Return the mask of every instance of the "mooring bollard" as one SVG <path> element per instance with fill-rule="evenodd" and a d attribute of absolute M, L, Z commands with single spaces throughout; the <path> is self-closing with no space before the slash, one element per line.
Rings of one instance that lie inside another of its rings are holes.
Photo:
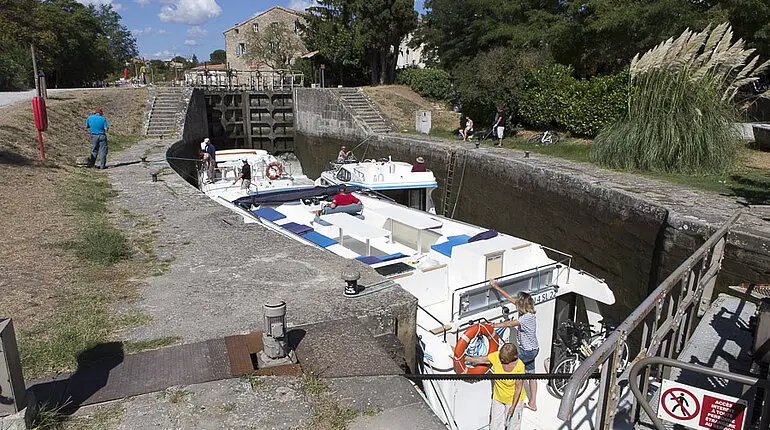
<path fill-rule="evenodd" d="M 146 160 L 147 157 L 141 157 L 141 161 L 142 163 L 146 163 L 147 162 L 147 158 Z"/>
<path fill-rule="evenodd" d="M 158 177 L 158 173 L 156 172 L 151 172 L 152 182 L 157 182 Z"/>
<path fill-rule="evenodd" d="M 346 284 L 344 291 L 344 296 L 354 296 L 358 294 L 361 290 L 358 285 L 358 281 L 360 278 L 360 272 L 356 268 L 352 267 L 348 267 L 341 272 L 341 278 Z"/>

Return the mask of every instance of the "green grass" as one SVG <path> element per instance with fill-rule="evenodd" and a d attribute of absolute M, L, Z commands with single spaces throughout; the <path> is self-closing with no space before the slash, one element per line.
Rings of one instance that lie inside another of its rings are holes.
<path fill-rule="evenodd" d="M 109 148 L 109 152 L 119 152 L 131 146 L 146 136 L 135 135 L 109 134 L 108 138 Z"/>
<path fill-rule="evenodd" d="M 114 405 L 104 405 L 96 406 L 88 415 L 79 414 L 66 420 L 64 428 L 67 430 L 102 430 L 108 428 L 116 428 L 125 415 L 125 410 L 124 406 L 120 404 Z"/>
<path fill-rule="evenodd" d="M 345 430 L 347 426 L 358 414 L 354 409 L 340 405 L 329 390 L 329 387 L 324 380 L 317 375 L 312 373 L 303 373 L 300 379 L 301 389 L 312 405 L 313 415 L 313 421 L 310 428 L 319 428 L 337 430 Z"/>
<path fill-rule="evenodd" d="M 127 354 L 131 354 L 145 351 L 158 349 L 176 344 L 180 342 L 181 338 L 177 336 L 169 336 L 160 338 L 148 340 L 134 341 L 129 341 L 123 342 L 124 348 L 124 352 Z"/>

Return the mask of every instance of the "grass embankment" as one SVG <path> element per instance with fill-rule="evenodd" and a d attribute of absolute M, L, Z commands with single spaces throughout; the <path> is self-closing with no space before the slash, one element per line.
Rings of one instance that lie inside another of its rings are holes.
<path fill-rule="evenodd" d="M 40 162 L 32 116 L 26 102 L 0 109 L 0 190 L 0 226 L 10 240 L 7 246 L 0 247 L 0 259 L 5 263 L 0 269 L 0 307 L 2 315 L 14 319 L 25 377 L 30 379 L 54 372 L 75 370 L 77 354 L 100 343 L 118 339 L 120 331 L 147 322 L 150 317 L 137 311 L 119 310 L 139 298 L 139 285 L 135 279 L 163 271 L 166 263 L 158 261 L 153 251 L 152 225 L 124 209 L 115 208 L 111 201 L 115 196 L 104 172 L 73 167 L 75 160 L 85 158 L 90 150 L 90 139 L 83 125 L 86 117 L 97 107 L 103 108 L 111 126 L 109 136 L 110 156 L 138 141 L 146 96 L 145 90 L 113 89 L 59 94 L 48 100 L 49 130 L 43 134 L 47 161 Z M 161 339 L 155 341 L 125 346 L 126 352 L 173 343 L 177 339 Z M 116 218 L 131 218 L 136 227 L 129 238 L 115 226 Z"/>
<path fill-rule="evenodd" d="M 770 153 L 759 151 L 753 143 L 740 143 L 738 162 L 727 173 L 699 175 L 654 173 L 633 171 L 629 173 L 670 182 L 727 196 L 740 198 L 751 204 L 770 204 Z M 456 133 L 459 126 L 459 115 L 449 111 L 445 104 L 427 101 L 404 86 L 395 85 L 391 86 L 369 87 L 364 89 L 372 100 L 377 103 L 382 113 L 396 125 L 401 132 L 416 133 L 414 111 L 419 110 L 433 110 L 431 135 L 445 138 L 460 143 Z M 562 135 L 561 141 L 554 145 L 537 145 L 526 141 L 534 132 L 522 130 L 515 136 L 505 138 L 503 142 L 504 147 L 557 157 L 578 162 L 589 162 L 590 140 L 571 138 Z M 491 146 L 498 142 L 490 136 L 481 146 Z M 476 127 L 476 133 L 485 132 L 480 127 Z"/>

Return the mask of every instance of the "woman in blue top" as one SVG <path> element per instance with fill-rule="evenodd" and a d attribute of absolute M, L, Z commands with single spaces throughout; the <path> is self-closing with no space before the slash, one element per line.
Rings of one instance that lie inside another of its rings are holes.
<path fill-rule="evenodd" d="M 516 298 L 515 303 L 518 314 L 518 319 L 501 322 L 492 324 L 494 328 L 510 328 L 516 332 L 516 342 L 518 347 L 519 359 L 525 364 L 525 373 L 535 373 L 535 359 L 539 351 L 539 346 L 537 338 L 537 323 L 535 315 L 534 302 L 531 296 L 524 292 L 519 292 Z M 536 398 L 537 388 L 537 381 L 533 379 L 528 381 L 525 386 L 529 400 L 525 407 L 534 411 L 537 410 Z M 500 288 L 496 281 L 492 279 L 491 283 L 495 286 Z"/>

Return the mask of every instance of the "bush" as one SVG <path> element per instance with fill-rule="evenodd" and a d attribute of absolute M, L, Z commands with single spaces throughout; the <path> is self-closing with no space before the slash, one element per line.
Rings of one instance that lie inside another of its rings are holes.
<path fill-rule="evenodd" d="M 452 87 L 449 73 L 442 69 L 429 69 L 407 68 L 399 71 L 396 77 L 396 83 L 409 86 L 415 92 L 426 98 L 436 100 L 449 100 L 451 93 Z"/>
<path fill-rule="evenodd" d="M 574 81 L 559 97 L 559 108 L 556 120 L 557 125 L 575 135 L 594 137 L 605 127 L 622 117 L 627 109 L 630 86 L 628 73 L 624 72 L 616 75 L 604 77 L 595 77 L 589 80 Z"/>
<path fill-rule="evenodd" d="M 576 82 L 575 78 L 572 76 L 574 71 L 572 67 L 559 64 L 554 64 L 543 68 L 531 70 L 524 75 L 519 105 L 519 114 L 523 123 L 532 127 L 540 129 L 556 127 L 561 106 L 560 99 Z"/>

